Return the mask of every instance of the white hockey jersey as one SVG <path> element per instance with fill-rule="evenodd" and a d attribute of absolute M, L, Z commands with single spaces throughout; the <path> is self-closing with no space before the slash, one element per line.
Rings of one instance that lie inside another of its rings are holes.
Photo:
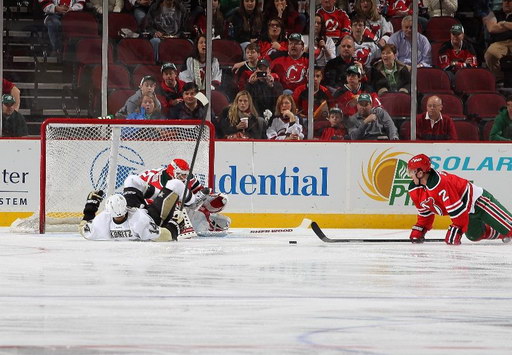
<path fill-rule="evenodd" d="M 86 223 L 82 228 L 82 234 L 84 238 L 91 240 L 108 240 L 141 241 L 151 241 L 157 239 L 160 235 L 160 229 L 149 215 L 145 209 L 131 208 L 128 211 L 128 217 L 124 222 L 119 224 L 114 221 L 111 214 L 106 211 L 102 211 L 91 221 Z"/>

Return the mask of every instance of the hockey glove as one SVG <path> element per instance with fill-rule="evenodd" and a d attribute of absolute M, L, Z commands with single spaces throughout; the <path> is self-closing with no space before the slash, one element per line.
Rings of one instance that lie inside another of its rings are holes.
<path fill-rule="evenodd" d="M 411 234 L 410 235 L 410 239 L 412 243 L 423 243 L 425 239 L 425 235 L 428 230 L 424 227 L 418 225 L 414 225 L 412 228 Z"/>
<path fill-rule="evenodd" d="M 93 220 L 99 208 L 100 204 L 104 197 L 104 192 L 101 190 L 96 190 L 98 191 L 93 191 L 89 193 L 84 209 L 83 213 L 84 215 L 83 220 L 89 221 Z"/>
<path fill-rule="evenodd" d="M 454 225 L 450 225 L 447 231 L 445 238 L 445 243 L 451 245 L 460 245 L 463 232 L 460 228 Z"/>

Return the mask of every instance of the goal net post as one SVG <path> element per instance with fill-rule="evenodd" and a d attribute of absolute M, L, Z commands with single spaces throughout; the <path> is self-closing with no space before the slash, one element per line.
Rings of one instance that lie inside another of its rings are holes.
<path fill-rule="evenodd" d="M 48 231 L 68 231 L 70 224 L 72 230 L 77 231 L 87 195 L 92 190 L 103 190 L 109 195 L 122 192 L 124 181 L 128 175 L 137 174 L 145 170 L 167 166 L 173 158 L 181 158 L 191 162 L 202 121 L 180 120 L 150 120 L 48 119 L 41 126 L 40 206 L 39 211 L 31 220 L 38 219 L 36 229 L 41 233 Z M 214 143 L 214 127 L 210 122 L 206 122 L 199 143 L 194 169 L 194 173 L 204 186 L 213 187 Z"/>

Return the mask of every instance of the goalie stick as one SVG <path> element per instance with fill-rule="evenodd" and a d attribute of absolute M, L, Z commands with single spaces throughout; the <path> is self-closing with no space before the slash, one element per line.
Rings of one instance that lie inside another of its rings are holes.
<path fill-rule="evenodd" d="M 210 232 L 212 231 L 199 232 L 197 233 L 199 237 L 259 237 L 271 235 L 277 235 L 281 234 L 292 235 L 298 232 L 302 232 L 306 230 L 310 225 L 312 221 L 308 218 L 304 218 L 298 226 L 290 228 L 245 228 L 234 231 Z"/>
<path fill-rule="evenodd" d="M 311 226 L 314 232 L 323 242 L 330 243 L 375 243 L 392 242 L 396 243 L 397 242 L 406 242 L 411 243 L 410 239 L 336 239 L 327 237 L 319 226 L 316 222 L 311 222 Z M 444 242 L 444 239 L 425 239 L 424 242 Z"/>

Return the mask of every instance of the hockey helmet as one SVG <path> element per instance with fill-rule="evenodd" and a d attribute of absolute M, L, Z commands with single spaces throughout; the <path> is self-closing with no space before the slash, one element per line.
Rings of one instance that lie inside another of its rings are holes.
<path fill-rule="evenodd" d="M 424 154 L 420 154 L 411 158 L 408 162 L 407 166 L 409 171 L 411 171 L 415 172 L 418 170 L 420 170 L 424 172 L 429 172 L 431 169 L 431 161 L 429 157 Z"/>
<path fill-rule="evenodd" d="M 185 181 L 189 173 L 190 168 L 188 164 L 185 160 L 181 159 L 174 159 L 167 167 L 166 171 L 168 175 L 172 178 L 173 177 L 180 180 Z"/>
<path fill-rule="evenodd" d="M 109 197 L 106 202 L 106 211 L 110 213 L 113 217 L 122 217 L 126 215 L 127 211 L 127 204 L 126 200 L 124 196 L 119 194 L 116 194 Z"/>

